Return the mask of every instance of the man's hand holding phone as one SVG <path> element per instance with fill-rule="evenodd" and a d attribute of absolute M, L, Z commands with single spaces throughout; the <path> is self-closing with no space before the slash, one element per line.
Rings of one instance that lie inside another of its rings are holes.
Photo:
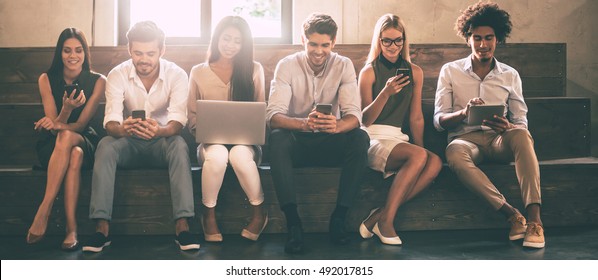
<path fill-rule="evenodd" d="M 147 140 L 153 139 L 157 135 L 159 128 L 159 126 L 156 120 L 150 118 L 146 118 L 146 112 L 143 110 L 133 110 L 131 117 L 127 118 L 123 123 L 125 130 L 129 136 L 135 136 L 142 139 Z"/>
<path fill-rule="evenodd" d="M 135 135 L 145 140 L 149 140 L 154 138 L 157 134 L 159 129 L 159 127 L 158 123 L 154 119 L 148 118 L 147 119 L 139 121 L 135 124 Z"/>
<path fill-rule="evenodd" d="M 140 120 L 131 116 L 129 117 L 123 121 L 123 127 L 127 136 L 129 137 L 134 136 L 138 136 L 136 126 L 137 128 L 137 124 Z"/>
<path fill-rule="evenodd" d="M 328 133 L 335 133 L 337 126 L 337 121 L 336 116 L 332 115 L 332 104 L 317 104 L 310 114 L 308 116 L 308 127 L 313 131 Z"/>

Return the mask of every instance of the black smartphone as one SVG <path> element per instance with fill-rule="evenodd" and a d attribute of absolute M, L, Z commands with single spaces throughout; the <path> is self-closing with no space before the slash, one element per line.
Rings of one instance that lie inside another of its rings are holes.
<path fill-rule="evenodd" d="M 408 68 L 398 68 L 396 71 L 396 75 L 399 76 L 397 75 L 403 74 L 403 76 L 410 76 L 410 69 Z"/>
<path fill-rule="evenodd" d="M 135 119 L 140 118 L 138 119 L 145 120 L 146 118 L 145 111 L 143 110 L 133 110 L 132 113 L 132 118 Z"/>
<path fill-rule="evenodd" d="M 68 97 L 70 97 L 71 93 L 75 90 L 74 99 L 78 98 L 78 97 L 80 93 L 80 89 L 78 84 L 76 83 L 72 84 L 68 84 L 64 86 L 64 90 L 66 91 Z"/>
<path fill-rule="evenodd" d="M 317 104 L 316 105 L 316 111 L 321 113 L 323 114 L 330 115 L 332 112 L 332 104 L 325 104 L 319 103 Z"/>

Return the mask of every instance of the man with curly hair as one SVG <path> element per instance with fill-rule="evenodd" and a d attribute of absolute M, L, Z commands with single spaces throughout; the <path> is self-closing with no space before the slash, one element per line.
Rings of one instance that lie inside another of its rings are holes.
<path fill-rule="evenodd" d="M 449 166 L 465 186 L 489 202 L 492 207 L 507 217 L 511 225 L 509 240 L 524 239 L 523 246 L 534 248 L 543 248 L 545 244 L 542 222 L 540 216 L 541 199 L 539 167 L 533 144 L 533 140 L 527 128 L 527 108 L 522 93 L 521 78 L 516 70 L 496 59 L 494 53 L 498 43 L 504 43 L 511 32 L 512 26 L 509 14 L 493 2 L 479 2 L 465 9 L 457 20 L 455 25 L 458 35 L 465 39 L 472 52 L 468 57 L 445 64 L 442 68 L 439 77 L 435 101 L 434 125 L 438 131 L 447 130 L 449 143 L 446 149 L 446 156 Z M 511 206 L 489 179 L 476 165 L 485 160 L 507 162 L 514 160 L 516 172 L 527 214 L 527 220 L 515 207 Z M 492 119 L 485 119 L 481 125 L 467 125 L 470 108 L 481 104 L 504 105 L 505 109 L 502 115 L 494 115 Z"/>

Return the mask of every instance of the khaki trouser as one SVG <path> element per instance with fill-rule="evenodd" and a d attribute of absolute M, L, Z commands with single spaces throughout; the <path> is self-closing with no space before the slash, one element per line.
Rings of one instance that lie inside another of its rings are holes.
<path fill-rule="evenodd" d="M 528 130 L 516 128 L 499 135 L 492 130 L 471 132 L 457 137 L 446 147 L 446 155 L 449 166 L 465 186 L 485 199 L 497 210 L 503 206 L 506 201 L 504 197 L 492 183 L 489 179 L 476 165 L 487 159 L 494 161 L 509 162 L 514 160 L 522 197 L 525 207 L 533 203 L 541 204 L 540 180 L 539 167 L 533 144 L 533 140 Z"/>

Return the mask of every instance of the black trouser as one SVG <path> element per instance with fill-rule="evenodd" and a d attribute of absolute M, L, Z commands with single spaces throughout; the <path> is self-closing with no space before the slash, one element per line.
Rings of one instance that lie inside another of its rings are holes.
<path fill-rule="evenodd" d="M 345 133 L 336 134 L 318 133 L 294 132 L 282 129 L 276 129 L 272 131 L 269 137 L 271 172 L 280 207 L 290 204 L 296 204 L 296 194 L 293 176 L 293 168 L 311 166 L 334 167 L 338 166 L 342 167 L 337 198 L 337 205 L 341 206 L 350 207 L 359 190 L 367 164 L 367 151 L 369 147 L 369 137 L 365 131 L 357 128 Z"/>

